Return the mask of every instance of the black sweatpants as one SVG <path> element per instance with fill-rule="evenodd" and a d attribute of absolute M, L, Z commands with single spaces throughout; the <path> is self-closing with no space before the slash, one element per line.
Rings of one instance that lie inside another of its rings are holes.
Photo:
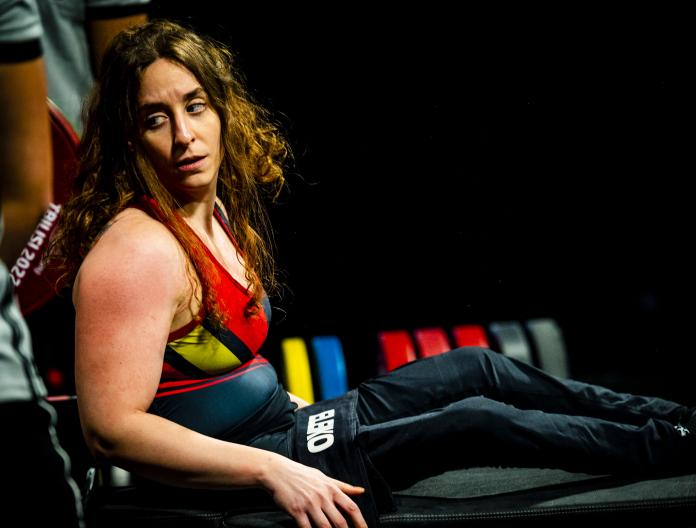
<path fill-rule="evenodd" d="M 462 348 L 407 364 L 385 375 L 364 382 L 358 386 L 357 412 L 359 426 L 357 440 L 386 479 L 394 485 L 406 485 L 429 475 L 450 469 L 480 466 L 498 466 L 556 468 L 595 474 L 634 474 L 693 471 L 695 438 L 685 429 L 677 427 L 691 411 L 684 406 L 659 398 L 618 393 L 603 387 L 554 377 L 534 367 L 485 349 Z"/>
<path fill-rule="evenodd" d="M 493 466 L 555 468 L 584 473 L 641 476 L 694 471 L 696 442 L 691 433 L 679 426 L 690 417 L 691 408 L 659 398 L 619 393 L 600 386 L 556 378 L 529 365 L 481 348 L 463 348 L 410 363 L 385 375 L 365 381 L 346 395 L 297 410 L 289 427 L 260 436 L 250 443 L 255 447 L 270 450 L 319 469 L 338 479 L 371 488 L 371 493 L 354 497 L 366 517 L 375 525 L 378 511 L 388 511 L 390 498 L 383 481 L 396 490 L 432 475 L 458 468 Z M 205 504 L 220 500 L 222 504 L 229 504 L 228 492 L 205 491 Z M 155 485 L 169 501 L 182 496 L 170 488 Z M 199 492 L 186 490 L 186 501 L 197 500 Z"/>

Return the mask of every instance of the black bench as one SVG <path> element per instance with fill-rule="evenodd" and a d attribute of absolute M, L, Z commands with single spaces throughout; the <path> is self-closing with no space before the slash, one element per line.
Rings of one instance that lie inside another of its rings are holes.
<path fill-rule="evenodd" d="M 561 470 L 504 468 L 474 468 L 449 472 L 423 480 L 408 488 L 394 491 L 396 510 L 380 515 L 381 524 L 386 527 L 471 526 L 556 526 L 562 522 L 564 528 L 602 521 L 641 522 L 675 523 L 681 527 L 696 526 L 696 474 L 637 479 L 569 473 Z M 86 510 L 88 517 L 88 528 L 103 527 L 232 527 L 245 528 L 260 527 L 275 528 L 295 526 L 293 520 L 275 506 L 269 496 L 261 490 L 222 492 L 168 488 L 156 491 L 130 486 L 106 486 L 92 488 L 86 495 Z"/>

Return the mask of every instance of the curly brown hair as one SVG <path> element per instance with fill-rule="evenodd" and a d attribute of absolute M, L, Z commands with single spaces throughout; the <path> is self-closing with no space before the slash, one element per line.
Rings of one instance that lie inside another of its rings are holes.
<path fill-rule="evenodd" d="M 264 202 L 265 197 L 277 197 L 284 183 L 283 166 L 290 153 L 286 142 L 264 108 L 252 101 L 236 68 L 234 58 L 227 46 L 173 22 L 160 20 L 126 30 L 115 37 L 107 51 L 86 108 L 86 124 L 82 142 L 80 168 L 74 184 L 72 198 L 64 205 L 59 224 L 48 251 L 50 263 L 63 269 L 63 284 L 72 284 L 83 259 L 109 221 L 125 208 L 136 204 L 143 196 L 151 198 L 159 206 L 148 211 L 168 227 L 181 244 L 202 287 L 203 306 L 219 319 L 218 310 L 206 271 L 212 268 L 200 241 L 175 212 L 180 205 L 161 183 L 141 145 L 137 101 L 141 77 L 147 67 L 162 57 L 186 67 L 200 82 L 221 122 L 221 164 L 218 175 L 217 195 L 229 213 L 230 226 L 245 260 L 247 281 L 252 285 L 248 314 L 254 314 L 265 291 L 274 292 L 278 286 L 271 249 L 272 235 Z"/>

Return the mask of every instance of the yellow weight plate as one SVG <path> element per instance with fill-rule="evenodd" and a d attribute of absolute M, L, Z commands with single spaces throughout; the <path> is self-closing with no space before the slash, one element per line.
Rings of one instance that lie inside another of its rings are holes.
<path fill-rule="evenodd" d="M 310 364 L 306 345 L 303 338 L 284 338 L 281 343 L 286 387 L 288 391 L 305 400 L 309 403 L 314 403 L 314 394 Z"/>

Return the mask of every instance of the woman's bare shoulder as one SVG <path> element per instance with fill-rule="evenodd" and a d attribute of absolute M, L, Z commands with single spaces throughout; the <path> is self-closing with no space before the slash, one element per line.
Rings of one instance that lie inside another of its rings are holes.
<path fill-rule="evenodd" d="M 109 258 L 118 257 L 122 261 L 123 257 L 136 260 L 153 257 L 173 257 L 182 252 L 179 243 L 167 227 L 144 212 L 135 208 L 127 208 L 111 220 L 102 231 L 97 240 L 89 252 L 85 261 L 91 258 Z"/>
<path fill-rule="evenodd" d="M 168 228 L 139 209 L 127 208 L 109 222 L 92 247 L 83 261 L 76 277 L 75 291 L 78 285 L 86 280 L 92 284 L 96 282 L 103 285 L 111 284 L 119 288 L 141 288 L 143 283 L 157 284 L 161 282 L 175 286 L 185 283 L 185 261 L 182 248 Z"/>

